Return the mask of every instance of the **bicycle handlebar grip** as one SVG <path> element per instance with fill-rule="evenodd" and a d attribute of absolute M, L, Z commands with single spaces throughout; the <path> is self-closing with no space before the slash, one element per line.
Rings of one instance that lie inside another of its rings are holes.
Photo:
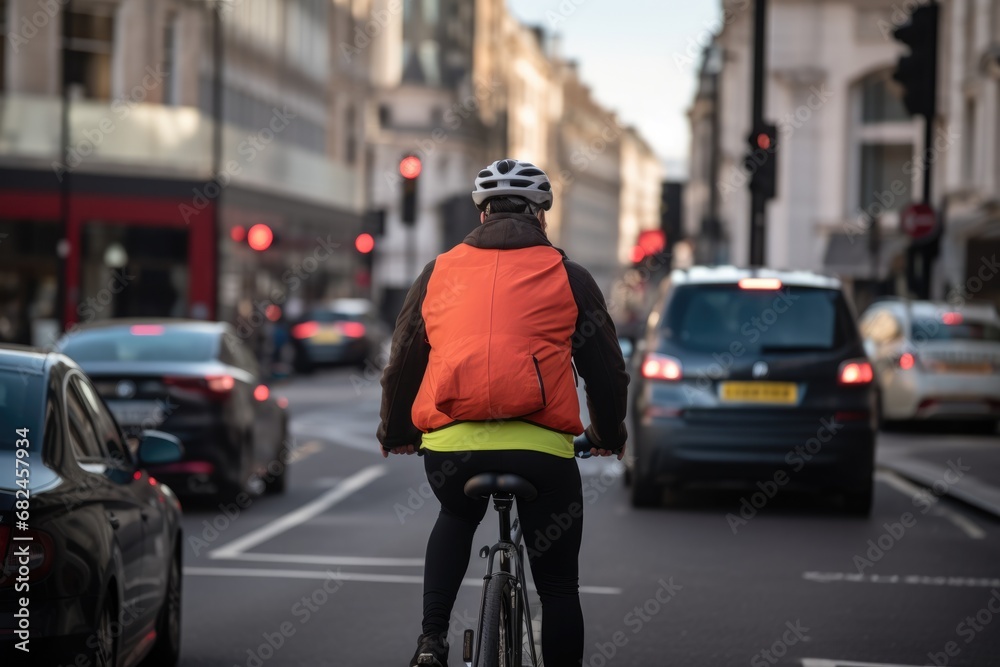
<path fill-rule="evenodd" d="M 594 446 L 585 432 L 575 437 L 573 442 L 575 455 L 580 458 L 588 458 L 592 457 L 591 450 Z"/>
<path fill-rule="evenodd" d="M 597 447 L 589 438 L 585 432 L 580 435 L 575 437 L 573 442 L 575 455 L 580 458 L 589 458 L 594 455 L 590 454 L 590 450 Z M 621 448 L 616 450 L 612 450 L 615 455 L 620 454 Z"/>

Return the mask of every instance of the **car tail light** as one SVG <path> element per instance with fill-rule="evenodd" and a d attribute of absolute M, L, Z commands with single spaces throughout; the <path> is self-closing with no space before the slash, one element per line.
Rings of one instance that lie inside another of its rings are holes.
<path fill-rule="evenodd" d="M 319 326 L 318 322 L 312 321 L 308 321 L 296 325 L 292 327 L 291 332 L 292 337 L 299 339 L 311 338 L 313 336 L 318 332 Z"/>
<path fill-rule="evenodd" d="M 642 365 L 642 374 L 644 378 L 651 379 L 674 381 L 682 379 L 682 369 L 680 361 L 675 358 L 665 355 L 651 353 L 646 355 Z"/>
<path fill-rule="evenodd" d="M 779 279 L 771 278 L 744 278 L 739 281 L 738 285 L 741 289 L 752 290 L 776 290 L 781 289 L 782 283 Z"/>
<path fill-rule="evenodd" d="M 269 388 L 265 385 L 262 384 L 257 386 L 254 390 L 254 398 L 258 401 L 266 401 L 270 395 Z"/>
<path fill-rule="evenodd" d="M 160 325 L 134 325 L 130 327 L 130 332 L 132 335 L 143 336 L 158 336 L 164 334 L 164 327 Z"/>
<path fill-rule="evenodd" d="M 52 538 L 45 532 L 38 530 L 19 531 L 12 536 L 10 526 L 0 526 L 0 548 L 3 554 L 2 569 L 0 576 L 0 587 L 9 587 L 14 585 L 19 577 L 24 575 L 23 567 L 27 569 L 28 581 L 36 581 L 46 576 L 51 569 L 54 558 L 54 544 Z M 26 554 L 21 553 L 23 549 L 27 550 Z"/>
<path fill-rule="evenodd" d="M 941 319 L 943 324 L 948 325 L 957 325 L 962 324 L 963 320 L 962 314 L 957 312 L 947 312 L 942 314 Z"/>
<path fill-rule="evenodd" d="M 195 377 L 165 377 L 163 381 L 165 385 L 184 391 L 198 393 L 217 399 L 225 398 L 235 386 L 235 379 L 229 375 L 216 375 L 218 376 Z"/>
<path fill-rule="evenodd" d="M 871 364 L 865 360 L 850 360 L 842 363 L 840 367 L 839 376 L 839 380 L 840 384 L 867 384 L 872 382 L 874 375 Z"/>
<path fill-rule="evenodd" d="M 286 397 L 282 396 L 277 399 L 277 403 L 279 407 L 283 409 L 287 408 L 289 404 L 289 400 Z"/>
<path fill-rule="evenodd" d="M 337 322 L 335 326 L 343 335 L 354 338 L 360 338 L 364 337 L 366 330 L 365 325 L 359 322 L 347 321 Z"/>
<path fill-rule="evenodd" d="M 902 354 L 901 354 L 898 360 L 898 365 L 901 370 L 909 370 L 915 367 L 917 362 L 915 355 L 911 353 L 907 352 Z"/>

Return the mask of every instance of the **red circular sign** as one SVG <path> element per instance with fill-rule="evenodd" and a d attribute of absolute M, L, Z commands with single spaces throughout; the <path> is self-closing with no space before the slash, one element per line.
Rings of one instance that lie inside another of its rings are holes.
<path fill-rule="evenodd" d="M 937 219 L 934 209 L 930 206 L 926 204 L 913 204 L 904 209 L 900 215 L 900 222 L 901 230 L 912 238 L 919 239 L 927 236 L 931 234 L 936 230 L 937 224 Z"/>

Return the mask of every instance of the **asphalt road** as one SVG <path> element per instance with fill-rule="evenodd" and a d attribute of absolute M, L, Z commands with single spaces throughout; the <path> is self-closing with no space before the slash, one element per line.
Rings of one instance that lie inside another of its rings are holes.
<path fill-rule="evenodd" d="M 617 462 L 580 461 L 585 487 L 585 533 L 581 563 L 584 611 L 587 625 L 585 665 L 659 666 L 790 665 L 825 667 L 872 665 L 1000 666 L 1000 521 L 918 487 L 884 470 L 879 472 L 873 515 L 865 520 L 842 516 L 834 505 L 781 491 L 744 523 L 734 522 L 747 491 L 690 495 L 679 510 L 632 510 Z M 296 451 L 285 496 L 258 498 L 244 508 L 185 503 L 185 559 L 182 666 L 228 667 L 359 665 L 405 665 L 412 653 L 420 624 L 422 558 L 438 506 L 427 495 L 420 457 L 380 457 L 374 437 L 379 399 L 377 378 L 342 369 L 295 380 L 276 391 L 290 398 Z M 474 556 L 453 618 L 453 638 L 476 621 L 484 562 Z M 897 447 L 953 437 L 945 433 L 914 432 L 887 436 Z M 489 513 L 475 541 L 476 549 L 495 540 L 496 522 Z M 462 665 L 459 648 L 453 648 L 450 665 Z M 1000 446 L 1000 437 L 978 436 L 979 440 Z"/>

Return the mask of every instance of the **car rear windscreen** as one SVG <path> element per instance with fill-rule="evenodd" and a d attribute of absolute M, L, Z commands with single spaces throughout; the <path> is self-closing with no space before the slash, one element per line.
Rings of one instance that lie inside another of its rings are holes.
<path fill-rule="evenodd" d="M 977 341 L 1000 342 L 1000 326 L 990 322 L 972 321 L 967 320 L 954 323 L 946 323 L 939 319 L 927 318 L 918 318 L 913 321 L 911 336 L 914 340 L 925 341 L 947 341 L 951 340 L 960 341 Z"/>
<path fill-rule="evenodd" d="M 829 350 L 842 344 L 845 329 L 843 320 L 850 317 L 842 298 L 837 290 L 785 286 L 777 290 L 742 289 L 736 285 L 687 285 L 676 288 L 662 325 L 665 336 L 672 343 L 693 351 L 710 353 L 731 350 L 738 342 L 746 351 L 760 353 Z"/>
<path fill-rule="evenodd" d="M 18 429 L 29 428 L 28 439 L 30 443 L 41 442 L 42 433 L 36 432 L 44 395 L 41 389 L 42 377 L 37 374 L 17 371 L 5 368 L 0 370 L 0 450 L 14 450 L 16 441 L 21 437 L 17 432 Z"/>
<path fill-rule="evenodd" d="M 60 346 L 60 350 L 79 363 L 98 361 L 143 362 L 148 361 L 179 362 L 202 362 L 212 360 L 216 353 L 219 335 L 215 332 L 172 329 L 168 327 L 150 327 L 143 328 L 141 334 L 133 333 L 131 328 L 119 328 L 79 332 L 71 335 Z"/>

